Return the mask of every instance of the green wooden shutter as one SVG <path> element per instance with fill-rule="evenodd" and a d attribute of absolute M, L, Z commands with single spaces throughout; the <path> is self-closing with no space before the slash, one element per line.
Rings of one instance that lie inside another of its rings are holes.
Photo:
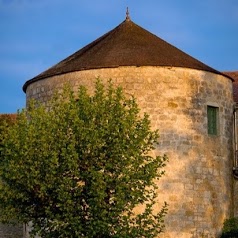
<path fill-rule="evenodd" d="M 217 126 L 217 116 L 218 108 L 216 107 L 208 106 L 207 108 L 207 112 L 208 128 L 208 134 L 212 135 L 216 135 L 218 134 L 217 131 L 218 133 Z"/>

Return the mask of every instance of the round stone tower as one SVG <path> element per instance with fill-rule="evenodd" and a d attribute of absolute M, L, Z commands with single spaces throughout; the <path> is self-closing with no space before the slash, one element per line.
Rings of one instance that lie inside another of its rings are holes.
<path fill-rule="evenodd" d="M 154 153 L 159 154 L 167 153 L 169 161 L 165 169 L 167 174 L 159 181 L 158 203 L 155 209 L 159 209 L 164 200 L 169 204 L 169 211 L 166 217 L 166 230 L 163 237 L 180 238 L 184 237 L 188 238 L 217 237 L 221 230 L 225 218 L 231 217 L 233 211 L 232 186 L 232 124 L 233 106 L 232 79 L 224 75 L 190 56 L 137 25 L 127 16 L 126 20 L 112 30 L 46 71 L 26 82 L 23 87 L 28 101 L 33 98 L 46 103 L 53 91 L 68 82 L 76 91 L 79 85 L 84 85 L 90 89 L 94 87 L 95 78 L 99 77 L 106 83 L 110 78 L 117 85 L 121 85 L 125 90 L 127 94 L 134 94 L 141 109 L 150 115 L 153 129 L 159 129 L 160 134 L 159 145 Z"/>

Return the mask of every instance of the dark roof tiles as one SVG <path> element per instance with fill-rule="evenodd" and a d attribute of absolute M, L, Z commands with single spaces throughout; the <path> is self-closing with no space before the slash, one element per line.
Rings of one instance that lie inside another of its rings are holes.
<path fill-rule="evenodd" d="M 8 122 L 6 123 L 12 124 L 16 121 L 17 117 L 17 114 L 0 114 L 0 124 L 4 122 L 2 121 Z"/>
<path fill-rule="evenodd" d="M 214 69 L 204 64 L 151 33 L 139 26 L 129 19 L 127 19 L 115 28 L 99 38 L 52 67 L 25 83 L 22 90 L 26 91 L 27 86 L 31 83 L 38 80 L 56 75 L 77 71 L 102 68 L 109 68 L 123 66 L 167 66 L 191 68 L 201 70 L 208 71 L 221 74 Z"/>

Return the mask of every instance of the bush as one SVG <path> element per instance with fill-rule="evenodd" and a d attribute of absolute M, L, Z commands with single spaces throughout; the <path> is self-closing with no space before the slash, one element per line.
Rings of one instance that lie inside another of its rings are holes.
<path fill-rule="evenodd" d="M 235 218 L 232 218 L 225 220 L 222 232 L 221 238 L 237 238 L 238 236 L 238 217 L 233 217 Z"/>

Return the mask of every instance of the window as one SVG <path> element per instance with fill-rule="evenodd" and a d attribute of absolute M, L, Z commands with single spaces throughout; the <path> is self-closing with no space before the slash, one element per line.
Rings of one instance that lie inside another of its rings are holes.
<path fill-rule="evenodd" d="M 207 116 L 208 134 L 213 135 L 218 135 L 218 107 L 211 106 L 207 106 Z"/>

